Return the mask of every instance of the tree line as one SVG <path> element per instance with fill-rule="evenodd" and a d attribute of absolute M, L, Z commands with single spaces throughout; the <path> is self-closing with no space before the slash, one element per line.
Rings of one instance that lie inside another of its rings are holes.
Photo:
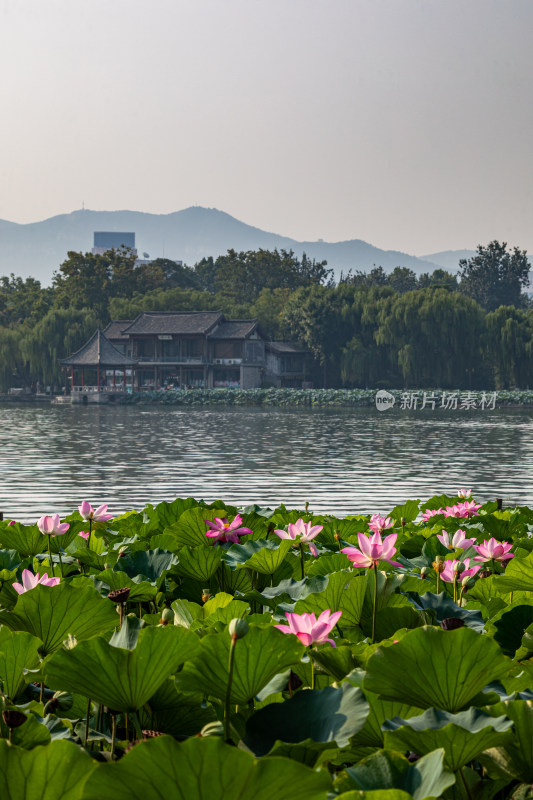
<path fill-rule="evenodd" d="M 358 387 L 525 388 L 533 385 L 533 308 L 525 291 L 529 284 L 529 264 L 526 252 L 497 241 L 478 247 L 474 257 L 459 262 L 457 275 L 440 269 L 419 276 L 404 266 L 387 273 L 379 266 L 367 271 L 353 270 L 336 281 L 326 263 L 283 250 L 230 251 L 217 258 L 205 258 L 190 267 L 163 258 L 139 265 L 130 250 L 110 251 L 101 256 L 71 251 L 57 270 L 50 287 L 42 287 L 36 279 L 11 276 L 0 277 L 0 388 L 4 391 L 13 386 L 60 385 L 63 379 L 58 360 L 79 348 L 99 326 L 103 327 L 112 319 L 132 319 L 141 311 L 179 311 L 220 310 L 230 319 L 257 319 L 266 335 L 273 339 L 295 339 L 308 348 L 315 363 L 315 385 Z"/>

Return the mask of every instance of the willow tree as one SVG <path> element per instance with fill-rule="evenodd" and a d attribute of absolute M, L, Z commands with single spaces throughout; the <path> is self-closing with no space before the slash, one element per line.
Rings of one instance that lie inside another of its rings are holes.
<path fill-rule="evenodd" d="M 496 389 L 522 387 L 533 386 L 533 314 L 531 310 L 526 311 L 510 306 L 502 306 L 485 316 L 485 358 L 493 372 Z"/>
<path fill-rule="evenodd" d="M 80 348 L 93 332 L 97 326 L 98 322 L 94 311 L 87 309 L 64 308 L 66 309 L 51 309 L 33 328 L 28 330 L 20 343 L 20 349 L 26 361 L 33 380 L 39 380 L 46 384 L 63 383 L 63 378 L 59 360 L 63 358 Z"/>
<path fill-rule="evenodd" d="M 480 337 L 483 331 L 484 312 L 476 302 L 462 294 L 441 289 L 423 289 L 395 296 L 389 307 L 381 309 L 378 315 L 379 326 L 376 332 L 376 341 L 395 350 L 405 386 L 437 386 L 459 388 L 470 386 L 473 373 L 482 372 Z"/>

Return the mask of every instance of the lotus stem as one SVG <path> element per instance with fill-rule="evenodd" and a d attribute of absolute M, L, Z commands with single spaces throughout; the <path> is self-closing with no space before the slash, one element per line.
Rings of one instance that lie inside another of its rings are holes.
<path fill-rule="evenodd" d="M 91 709 L 91 700 L 89 697 L 88 701 L 86 719 L 84 737 L 84 747 L 87 748 L 88 739 L 89 733 L 89 724 Z"/>
<path fill-rule="evenodd" d="M 228 668 L 228 682 L 225 701 L 224 724 L 224 735 L 227 742 L 231 741 L 230 730 L 231 697 L 231 692 L 233 676 L 235 649 L 237 638 L 235 634 L 231 637 L 231 639 Z"/>
<path fill-rule="evenodd" d="M 90 548 L 91 541 L 92 527 L 92 520 L 89 516 L 89 535 L 87 541 L 87 547 Z"/>
<path fill-rule="evenodd" d="M 440 572 L 437 568 L 437 588 L 436 590 L 437 596 L 440 592 Z"/>
<path fill-rule="evenodd" d="M 64 576 L 63 566 L 62 562 L 61 549 L 60 546 L 58 552 L 60 564 L 61 577 L 63 578 Z"/>
<path fill-rule="evenodd" d="M 128 712 L 125 712 L 125 724 L 126 738 L 129 742 L 129 719 Z"/>
<path fill-rule="evenodd" d="M 311 667 L 311 689 L 314 690 L 315 688 L 315 674 L 314 663 L 312 658 L 310 654 L 309 655 Z"/>
<path fill-rule="evenodd" d="M 116 719 L 116 714 L 112 714 L 112 738 L 111 749 L 110 760 L 113 760 L 115 752 L 116 732 L 116 726 L 117 728 Z"/>
<path fill-rule="evenodd" d="M 304 555 L 303 544 L 300 544 L 299 547 L 300 551 L 301 569 L 301 580 L 305 580 L 305 568 Z"/>
<path fill-rule="evenodd" d="M 375 643 L 375 628 L 377 612 L 378 583 L 377 574 L 377 565 L 375 562 L 373 566 L 375 576 L 374 587 L 373 613 L 372 622 L 372 643 Z"/>
<path fill-rule="evenodd" d="M 51 551 L 51 538 L 49 534 L 48 537 L 48 549 L 49 559 L 52 576 L 53 577 L 55 577 L 54 573 L 54 569 Z"/>

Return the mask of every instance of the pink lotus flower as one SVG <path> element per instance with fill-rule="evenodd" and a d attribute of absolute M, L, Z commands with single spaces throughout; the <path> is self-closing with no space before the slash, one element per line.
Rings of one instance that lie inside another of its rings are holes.
<path fill-rule="evenodd" d="M 22 584 L 17 582 L 12 585 L 19 595 L 34 588 L 39 584 L 50 586 L 54 586 L 60 583 L 60 577 L 49 578 L 46 572 L 40 577 L 35 575 L 26 568 L 22 573 Z"/>
<path fill-rule="evenodd" d="M 463 562 L 456 560 L 447 560 L 444 562 L 445 566 L 444 570 L 440 574 L 441 579 L 446 582 L 452 583 L 456 580 L 460 581 L 465 578 L 472 577 L 482 568 L 479 566 L 475 566 L 469 569 L 470 559 L 466 558 Z M 456 566 L 462 563 L 465 567 L 465 570 L 461 572 L 456 572 Z"/>
<path fill-rule="evenodd" d="M 90 536 L 90 534 L 91 533 L 82 531 L 77 534 L 86 540 L 88 540 Z"/>
<path fill-rule="evenodd" d="M 444 514 L 444 510 L 443 508 L 440 508 L 432 510 L 427 509 L 422 513 L 421 518 L 423 521 L 427 521 L 432 517 L 437 515 Z"/>
<path fill-rule="evenodd" d="M 492 560 L 503 562 L 514 557 L 514 554 L 510 553 L 513 543 L 503 542 L 499 542 L 493 537 L 488 540 L 486 540 L 480 545 L 474 545 L 474 549 L 478 552 L 478 556 L 474 557 L 474 561 L 479 562 L 486 562 Z"/>
<path fill-rule="evenodd" d="M 288 633 L 295 634 L 304 645 L 307 646 L 329 642 L 334 648 L 336 645 L 335 641 L 328 636 L 342 615 L 342 611 L 331 613 L 330 608 L 321 613 L 317 620 L 314 613 L 305 613 L 301 614 L 291 613 L 286 613 L 286 615 L 289 625 L 275 625 L 276 628 L 284 633 Z"/>
<path fill-rule="evenodd" d="M 449 549 L 458 549 L 456 548 L 466 549 L 473 545 L 476 540 L 475 538 L 465 538 L 466 532 L 461 529 L 458 529 L 453 536 L 450 543 L 450 535 L 444 530 L 442 530 L 442 534 L 437 534 L 437 537 L 444 546 Z"/>
<path fill-rule="evenodd" d="M 471 497 L 472 493 L 471 489 L 462 488 L 458 490 L 457 495 L 458 497 L 465 498 L 465 499 Z"/>
<path fill-rule="evenodd" d="M 377 532 L 372 536 L 361 533 L 358 533 L 358 540 L 360 549 L 353 547 L 346 547 L 341 550 L 355 566 L 368 568 L 377 567 L 378 561 L 386 561 L 392 565 L 402 567 L 400 563 L 390 560 L 396 551 L 395 544 L 397 537 L 396 533 L 390 534 L 382 541 L 380 533 Z"/>
<path fill-rule="evenodd" d="M 478 509 L 481 508 L 481 504 L 476 504 L 474 500 L 456 504 L 452 506 L 448 506 L 444 511 L 444 517 L 467 518 L 478 514 Z"/>
<path fill-rule="evenodd" d="M 380 514 L 373 514 L 368 524 L 369 528 L 375 533 L 380 533 L 389 528 L 393 527 L 394 523 L 390 517 L 381 516 Z"/>
<path fill-rule="evenodd" d="M 10 526 L 16 524 L 16 521 L 14 520 L 12 520 L 8 522 L 8 526 Z"/>
<path fill-rule="evenodd" d="M 69 523 L 60 523 L 60 517 L 58 513 L 50 516 L 44 515 L 38 520 L 37 525 L 42 534 L 50 536 L 56 536 L 64 534 L 70 527 Z"/>
<path fill-rule="evenodd" d="M 316 546 L 312 541 L 323 529 L 322 525 L 312 526 L 311 522 L 304 522 L 303 519 L 299 519 L 294 523 L 288 523 L 288 532 L 277 529 L 274 532 L 282 539 L 289 539 L 293 540 L 295 544 L 308 544 L 310 551 L 314 557 L 318 556 L 318 550 Z"/>
<path fill-rule="evenodd" d="M 108 504 L 100 505 L 95 511 L 93 508 L 85 499 L 77 509 L 84 520 L 89 520 L 93 522 L 104 522 L 113 518 L 113 515 L 107 513 Z"/>
<path fill-rule="evenodd" d="M 238 513 L 230 524 L 227 518 L 217 518 L 213 521 L 207 520 L 203 520 L 210 529 L 205 534 L 207 537 L 214 538 L 216 542 L 222 543 L 227 542 L 238 543 L 240 535 L 252 534 L 254 532 L 250 529 L 245 527 L 241 527 L 242 518 Z"/>

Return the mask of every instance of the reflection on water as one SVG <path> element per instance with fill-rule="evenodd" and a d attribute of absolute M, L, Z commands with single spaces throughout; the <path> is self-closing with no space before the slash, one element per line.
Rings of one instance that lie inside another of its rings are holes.
<path fill-rule="evenodd" d="M 189 494 L 209 501 L 218 498 L 244 505 L 254 502 L 272 506 L 280 503 L 299 508 L 308 500 L 312 510 L 343 515 L 360 512 L 384 512 L 409 497 L 426 498 L 437 492 L 453 492 L 460 487 L 472 487 L 478 500 L 503 497 L 505 502 L 533 503 L 533 410 L 460 411 L 389 411 L 381 414 L 374 409 L 325 409 L 201 408 L 42 406 L 0 405 L 0 510 L 8 517 L 32 522 L 43 513 L 70 513 L 84 498 L 95 504 L 108 502 L 113 513 Z"/>

